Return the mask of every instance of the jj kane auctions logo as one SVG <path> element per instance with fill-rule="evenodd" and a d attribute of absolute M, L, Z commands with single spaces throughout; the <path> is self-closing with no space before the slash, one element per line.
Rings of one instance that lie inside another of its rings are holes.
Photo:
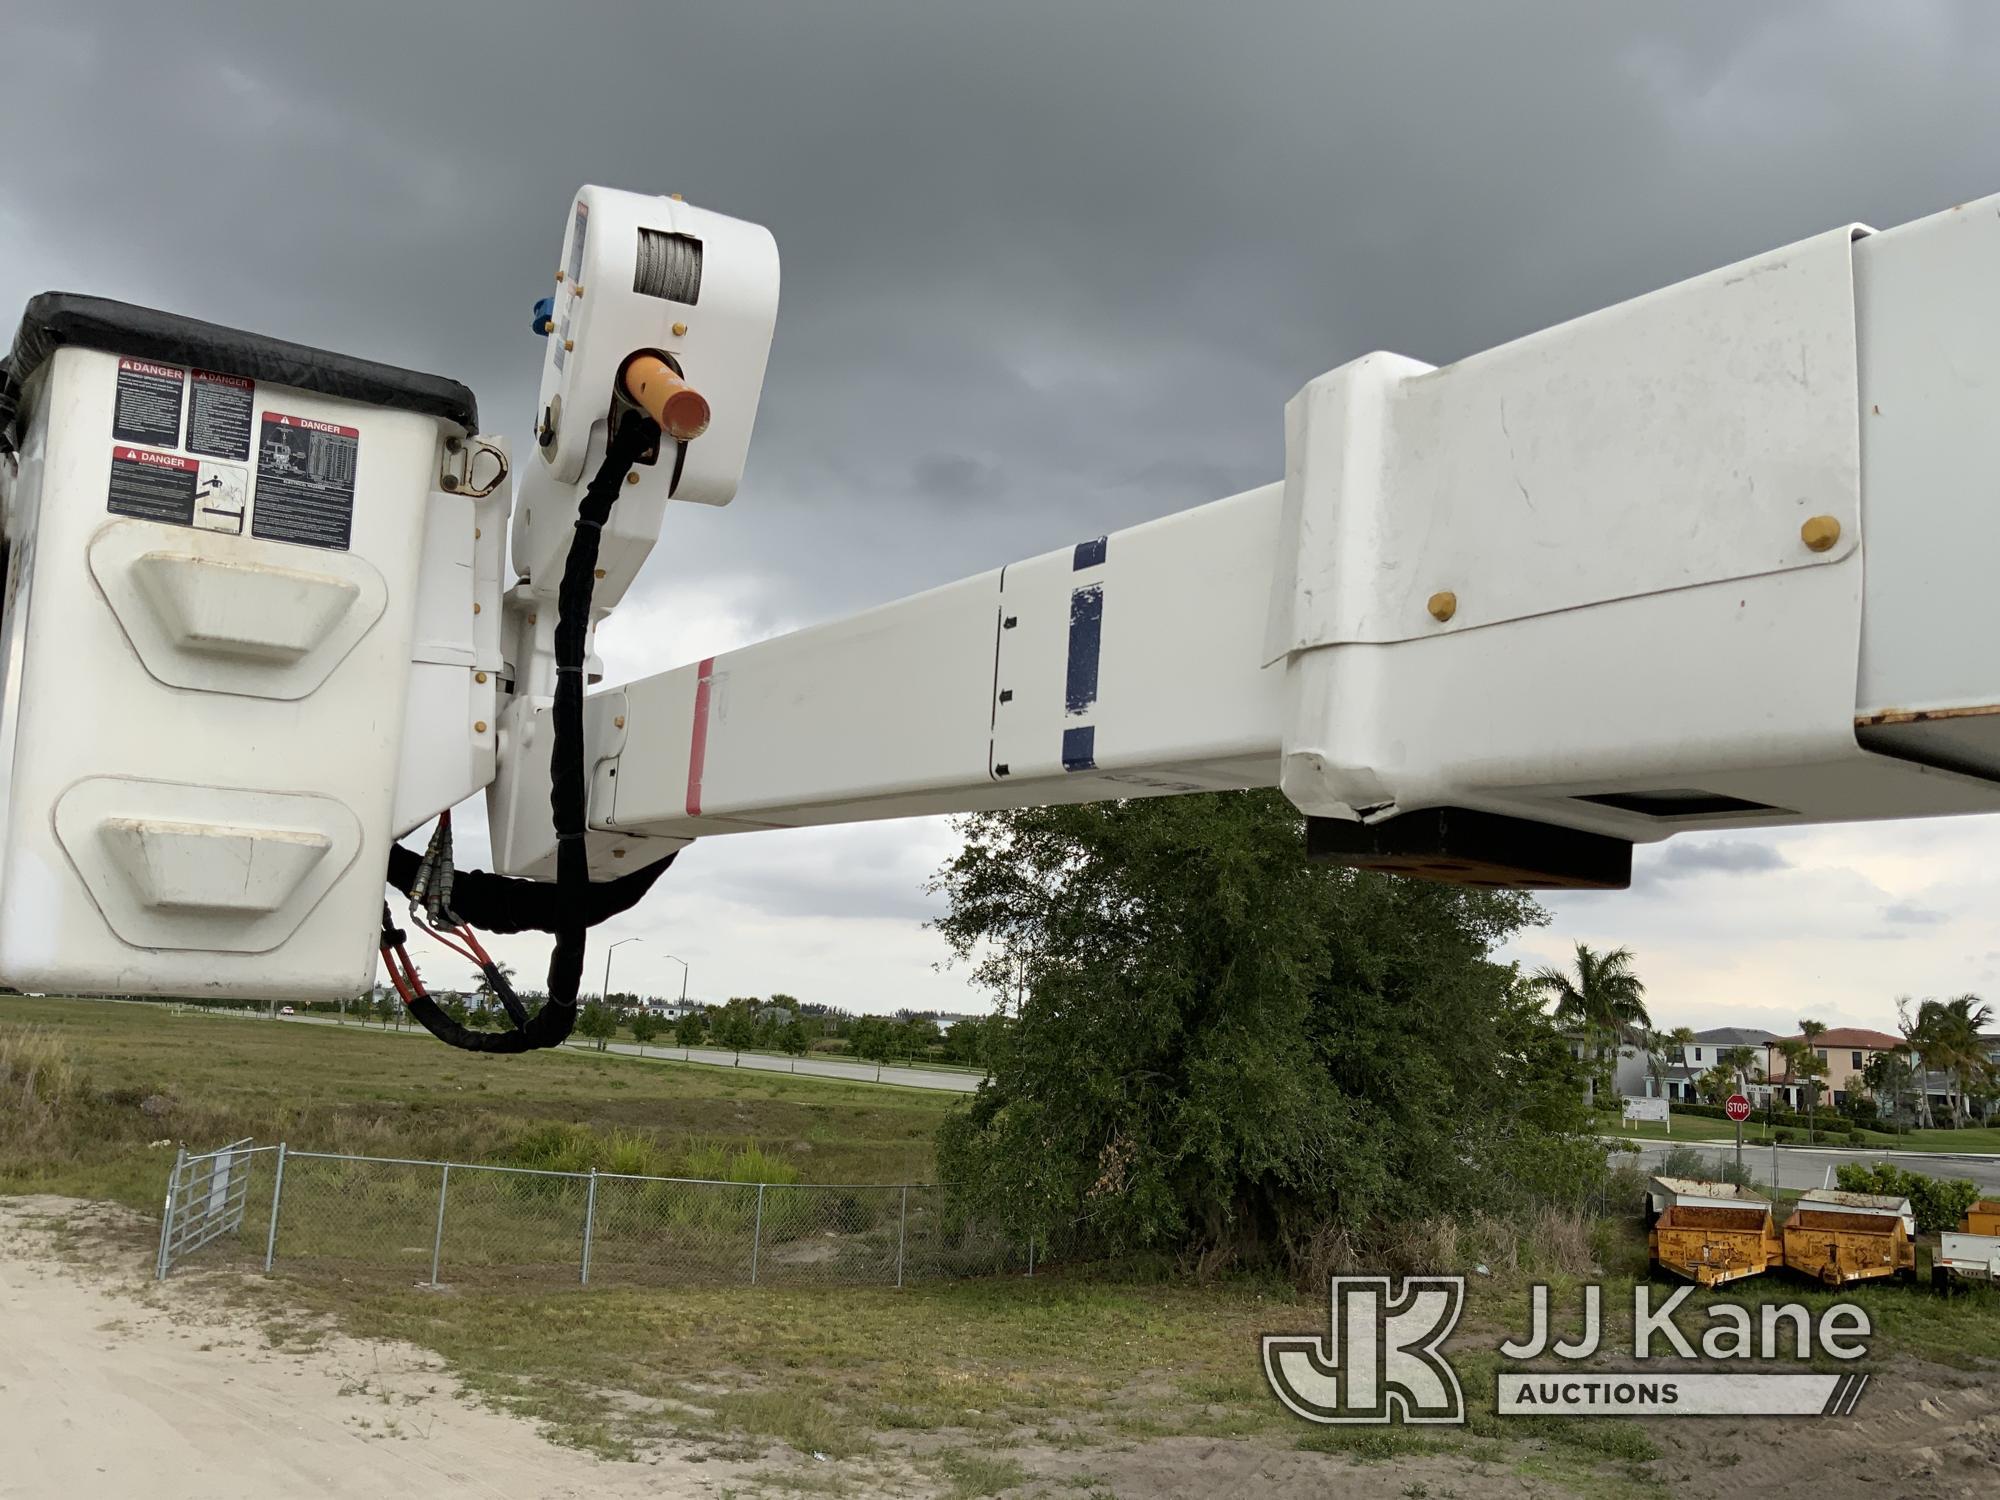
<path fill-rule="evenodd" d="M 1853 1303 L 1833 1304 L 1815 1317 L 1803 1304 L 1764 1305 L 1757 1310 L 1720 1302 L 1705 1309 L 1706 1328 L 1685 1328 L 1676 1318 L 1694 1288 L 1681 1287 L 1655 1306 L 1655 1288 L 1641 1284 L 1633 1292 L 1631 1357 L 1642 1369 L 1503 1370 L 1497 1377 L 1495 1408 L 1498 1415 L 1841 1415 L 1853 1410 L 1870 1379 L 1866 1373 L 1813 1373 L 1784 1366 L 1820 1354 L 1842 1362 L 1863 1358 L 1872 1328 L 1866 1310 Z M 1465 1423 L 1463 1388 L 1442 1347 L 1463 1314 L 1465 1277 L 1411 1276 L 1395 1287 L 1387 1276 L 1331 1277 L 1327 1335 L 1266 1335 L 1262 1340 L 1263 1371 L 1278 1399 L 1298 1416 L 1320 1424 Z M 1528 1336 L 1498 1345 L 1507 1360 L 1591 1361 L 1603 1347 L 1602 1287 L 1584 1287 L 1582 1329 L 1574 1340 L 1557 1339 L 1551 1329 L 1549 1288 L 1534 1286 Z M 1735 1369 L 1642 1366 L 1661 1357 L 1737 1365 Z"/>

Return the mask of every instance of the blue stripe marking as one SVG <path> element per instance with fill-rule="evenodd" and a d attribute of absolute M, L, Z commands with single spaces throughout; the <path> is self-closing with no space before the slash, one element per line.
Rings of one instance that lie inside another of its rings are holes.
<path fill-rule="evenodd" d="M 1095 726 L 1082 726 L 1065 729 L 1063 737 L 1063 764 L 1066 772 L 1095 769 L 1094 750 Z"/>
<path fill-rule="evenodd" d="M 1073 590 L 1068 643 L 1066 696 L 1066 712 L 1073 716 L 1088 713 L 1097 701 L 1103 601 L 1103 584 L 1094 584 Z"/>
<path fill-rule="evenodd" d="M 1100 536 L 1094 539 L 1076 544 L 1073 559 L 1073 571 L 1079 571 L 1102 564 L 1106 561 L 1107 536 Z"/>

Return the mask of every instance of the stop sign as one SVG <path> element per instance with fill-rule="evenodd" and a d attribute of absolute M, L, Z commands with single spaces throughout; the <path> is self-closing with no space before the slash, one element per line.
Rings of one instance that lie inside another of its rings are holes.
<path fill-rule="evenodd" d="M 1748 1119 L 1752 1111 L 1751 1101 L 1742 1093 L 1735 1093 L 1728 1097 L 1725 1106 L 1725 1111 L 1729 1119 L 1740 1124 Z"/>

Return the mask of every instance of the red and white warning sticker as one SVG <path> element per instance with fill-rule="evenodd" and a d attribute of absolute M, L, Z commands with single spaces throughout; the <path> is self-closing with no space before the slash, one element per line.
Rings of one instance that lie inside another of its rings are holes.
<path fill-rule="evenodd" d="M 186 449 L 194 453 L 242 462 L 249 460 L 252 440 L 252 414 L 255 386 L 249 379 L 196 368 L 191 373 L 191 392 L 187 423 Z"/>
<path fill-rule="evenodd" d="M 357 428 L 267 410 L 262 416 L 251 532 L 256 538 L 345 550 L 350 544 L 360 434 Z"/>
<path fill-rule="evenodd" d="M 107 508 L 111 513 L 160 523 L 184 526 L 193 525 L 197 482 L 201 465 L 194 459 L 121 444 L 113 448 Z"/>
<path fill-rule="evenodd" d="M 130 358 L 119 359 L 112 436 L 117 441 L 178 445 L 185 375 L 181 367 Z"/>

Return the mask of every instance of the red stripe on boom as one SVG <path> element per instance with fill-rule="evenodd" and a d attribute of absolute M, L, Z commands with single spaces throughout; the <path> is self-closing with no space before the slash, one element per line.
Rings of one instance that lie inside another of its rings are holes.
<path fill-rule="evenodd" d="M 700 816 L 711 691 L 711 675 L 714 661 L 712 657 L 701 660 L 698 669 L 698 679 L 694 704 L 688 763 L 685 809 L 688 816 Z"/>

